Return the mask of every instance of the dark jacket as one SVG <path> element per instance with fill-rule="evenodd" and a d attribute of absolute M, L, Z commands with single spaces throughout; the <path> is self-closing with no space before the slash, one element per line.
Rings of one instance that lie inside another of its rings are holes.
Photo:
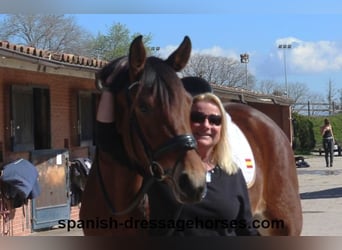
<path fill-rule="evenodd" d="M 157 182 L 151 187 L 149 192 L 150 212 L 150 234 L 156 236 L 162 236 L 170 234 L 176 236 L 237 236 L 242 235 L 246 236 L 255 235 L 259 235 L 258 231 L 252 227 L 252 217 L 248 194 L 245 180 L 240 169 L 236 174 L 228 175 L 218 166 L 211 172 L 211 182 L 207 183 L 207 193 L 204 199 L 198 203 L 180 205 L 174 198 L 170 189 L 165 183 Z"/>

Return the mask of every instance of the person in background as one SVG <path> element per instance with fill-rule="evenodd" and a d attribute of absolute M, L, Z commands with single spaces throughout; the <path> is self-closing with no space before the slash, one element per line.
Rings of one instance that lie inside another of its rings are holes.
<path fill-rule="evenodd" d="M 332 127 L 330 123 L 329 119 L 325 118 L 324 120 L 324 124 L 321 128 L 321 133 L 323 141 L 323 145 L 325 156 L 326 167 L 333 167 L 334 149 L 334 147 L 335 141 Z M 330 163 L 329 161 L 330 159 Z"/>

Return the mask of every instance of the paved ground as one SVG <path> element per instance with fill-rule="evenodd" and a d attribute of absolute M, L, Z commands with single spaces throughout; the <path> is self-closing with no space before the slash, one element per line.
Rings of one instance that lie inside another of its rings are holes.
<path fill-rule="evenodd" d="M 309 163 L 311 167 L 305 168 L 297 168 L 300 187 L 300 193 L 302 201 L 303 215 L 304 222 L 302 234 L 304 236 L 342 236 L 342 157 L 334 157 L 334 167 L 326 169 L 323 156 L 310 156 L 305 158 L 305 161 Z M 62 229 L 55 229 L 53 230 L 46 231 L 30 234 L 33 236 L 82 236 L 82 230 L 74 230 L 70 232 Z"/>
<path fill-rule="evenodd" d="M 334 159 L 334 166 L 331 168 L 326 168 L 324 158 L 323 156 L 311 156 L 305 159 L 311 166 L 307 168 L 299 168 L 297 169 L 300 186 L 304 223 L 302 234 L 304 236 L 342 236 L 342 157 L 337 155 Z"/>

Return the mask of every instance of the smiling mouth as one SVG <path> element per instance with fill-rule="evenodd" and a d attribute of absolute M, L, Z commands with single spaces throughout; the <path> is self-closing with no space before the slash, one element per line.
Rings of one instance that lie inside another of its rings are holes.
<path fill-rule="evenodd" d="M 211 136 L 211 134 L 203 133 L 195 133 L 196 136 Z"/>
<path fill-rule="evenodd" d="M 213 136 L 209 135 L 196 135 L 196 139 L 206 138 L 210 138 Z"/>

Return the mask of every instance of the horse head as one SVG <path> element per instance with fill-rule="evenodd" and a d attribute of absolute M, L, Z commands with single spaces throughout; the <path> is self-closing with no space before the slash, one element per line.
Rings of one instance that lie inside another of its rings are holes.
<path fill-rule="evenodd" d="M 187 93 L 176 73 L 186 67 L 191 51 L 191 41 L 186 36 L 180 46 L 165 60 L 153 56 L 147 57 L 146 50 L 142 41 L 142 36 L 138 36 L 131 43 L 128 56 L 117 59 L 108 64 L 104 70 L 110 71 L 109 76 L 110 82 L 109 87 L 114 95 L 114 108 L 116 129 L 122 138 L 122 145 L 130 165 L 138 167 L 144 176 L 151 176 L 159 180 L 167 181 L 172 187 L 176 198 L 182 202 L 192 202 L 200 200 L 205 190 L 205 169 L 201 160 L 196 151 L 197 145 L 191 131 L 189 116 L 191 105 L 191 98 Z"/>

